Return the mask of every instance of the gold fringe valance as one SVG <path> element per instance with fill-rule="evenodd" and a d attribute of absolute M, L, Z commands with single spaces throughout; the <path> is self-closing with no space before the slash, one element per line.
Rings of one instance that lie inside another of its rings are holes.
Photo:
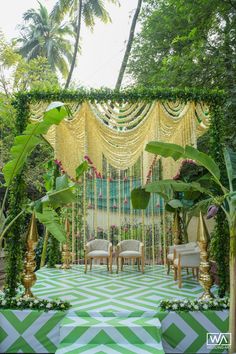
<path fill-rule="evenodd" d="M 133 166 L 142 155 L 143 177 L 145 179 L 153 159 L 153 155 L 149 153 L 145 152 L 145 147 L 148 142 L 154 140 L 166 142 L 170 142 L 182 145 L 196 145 L 197 137 L 204 133 L 209 125 L 209 116 L 208 109 L 205 105 L 192 102 L 186 104 L 179 102 L 165 102 L 155 101 L 152 103 L 138 102 L 133 104 L 129 103 L 95 103 L 85 102 L 80 105 L 73 103 L 71 108 L 73 109 L 73 118 L 62 121 L 59 126 L 52 127 L 47 134 L 46 138 L 55 150 L 55 158 L 61 161 L 64 168 L 69 175 L 74 177 L 76 168 L 82 161 L 85 155 L 88 155 L 96 167 L 98 171 L 102 173 L 104 156 L 110 165 L 119 170 L 125 170 Z M 172 178 L 176 173 L 180 164 L 168 159 L 163 159 L 163 178 Z M 32 119 L 37 119 L 40 115 L 40 109 L 39 105 L 31 105 Z"/>

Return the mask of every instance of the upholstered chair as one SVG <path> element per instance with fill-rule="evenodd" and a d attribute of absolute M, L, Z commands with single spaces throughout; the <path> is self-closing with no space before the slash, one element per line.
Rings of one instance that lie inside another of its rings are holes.
<path fill-rule="evenodd" d="M 121 261 L 121 270 L 123 270 L 124 260 L 127 259 L 137 259 L 138 267 L 139 272 L 140 270 L 140 261 L 141 263 L 141 269 L 143 274 L 144 272 L 144 265 L 145 261 L 144 256 L 144 247 L 143 243 L 137 240 L 124 240 L 120 242 L 119 242 L 116 249 L 117 269 L 117 274 L 119 271 L 119 258 Z"/>
<path fill-rule="evenodd" d="M 89 242 L 85 245 L 85 273 L 87 272 L 87 268 L 88 260 L 90 263 L 90 271 L 92 268 L 92 263 L 93 259 L 106 259 L 107 261 L 107 270 L 111 272 L 112 274 L 112 245 L 109 241 L 101 239 L 96 239 Z"/>
<path fill-rule="evenodd" d="M 173 266 L 174 264 L 174 280 L 178 280 L 178 287 L 181 288 L 182 286 L 182 269 L 185 268 L 192 268 L 193 273 L 194 275 L 194 270 L 196 270 L 197 280 L 198 280 L 200 261 L 200 250 L 198 246 L 193 249 L 179 250 L 175 250 L 174 257 Z"/>
<path fill-rule="evenodd" d="M 181 250 L 192 249 L 196 247 L 197 246 L 197 242 L 189 242 L 189 243 L 177 245 L 169 246 L 167 252 L 167 274 L 169 275 L 170 272 L 170 268 L 174 261 L 174 250 Z"/>

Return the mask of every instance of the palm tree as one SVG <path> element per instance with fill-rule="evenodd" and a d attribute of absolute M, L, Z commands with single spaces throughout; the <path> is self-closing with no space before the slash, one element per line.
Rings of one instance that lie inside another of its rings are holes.
<path fill-rule="evenodd" d="M 95 23 L 96 17 L 105 23 L 111 22 L 110 17 L 103 4 L 103 0 L 58 0 L 54 7 L 52 11 L 52 17 L 57 21 L 62 20 L 65 14 L 69 14 L 72 24 L 74 28 L 75 39 L 73 56 L 69 72 L 65 86 L 66 89 L 69 86 L 76 63 L 79 46 L 81 28 L 82 20 L 83 20 L 86 26 L 93 30 Z M 110 2 L 115 4 L 119 4 L 119 0 L 107 0 Z"/>
<path fill-rule="evenodd" d="M 137 8 L 136 8 L 132 22 L 131 26 L 128 40 L 125 52 L 120 69 L 118 77 L 116 84 L 115 89 L 119 90 L 121 86 L 121 85 L 124 75 L 127 65 L 133 41 L 135 30 L 135 29 L 142 4 L 142 0 L 138 0 Z"/>
<path fill-rule="evenodd" d="M 17 39 L 17 43 L 20 45 L 18 51 L 28 61 L 39 56 L 46 57 L 48 60 L 49 64 L 53 71 L 59 70 L 63 77 L 66 78 L 69 72 L 68 67 L 72 60 L 72 46 L 68 37 L 74 35 L 71 25 L 55 21 L 54 17 L 49 14 L 47 8 L 45 7 L 39 2 L 39 10 L 30 9 L 23 14 L 23 17 L 25 24 L 20 26 L 21 36 Z"/>

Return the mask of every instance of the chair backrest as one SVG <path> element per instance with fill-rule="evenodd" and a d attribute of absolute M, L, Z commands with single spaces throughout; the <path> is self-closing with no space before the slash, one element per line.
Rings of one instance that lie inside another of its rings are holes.
<path fill-rule="evenodd" d="M 136 240 L 124 240 L 120 242 L 120 247 L 121 251 L 135 251 L 139 252 L 140 246 L 140 241 Z"/>
<path fill-rule="evenodd" d="M 91 251 L 100 250 L 104 251 L 108 251 L 108 249 L 110 242 L 106 240 L 100 239 L 96 239 L 94 240 L 93 240 L 88 243 L 89 245 L 90 252 Z"/>

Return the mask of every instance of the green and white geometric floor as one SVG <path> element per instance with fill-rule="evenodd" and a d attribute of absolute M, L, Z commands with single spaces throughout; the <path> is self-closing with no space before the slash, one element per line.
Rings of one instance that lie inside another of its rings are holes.
<path fill-rule="evenodd" d="M 34 295 L 43 298 L 70 300 L 72 307 L 67 313 L 57 312 L 41 312 L 29 310 L 22 311 L 6 310 L 0 311 L 0 352 L 15 353 L 98 354 L 129 354 L 198 353 L 225 353 L 225 349 L 217 351 L 213 348 L 206 348 L 206 334 L 210 332 L 215 333 L 228 332 L 228 311 L 200 311 L 179 313 L 171 312 L 160 312 L 158 305 L 161 299 L 168 298 L 198 298 L 202 292 L 202 288 L 196 280 L 186 273 L 183 277 L 183 286 L 180 290 L 173 278 L 173 274 L 167 276 L 166 269 L 162 266 L 146 267 L 144 275 L 131 266 L 125 266 L 124 272 L 111 274 L 107 272 L 106 266 L 94 266 L 91 272 L 84 274 L 84 266 L 74 266 L 69 270 L 43 268 L 37 272 L 37 281 L 33 289 Z"/>
<path fill-rule="evenodd" d="M 58 298 L 70 301 L 73 307 L 72 311 L 95 314 L 100 313 L 107 313 L 110 315 L 119 313 L 126 314 L 135 313 L 152 314 L 158 312 L 158 305 L 161 299 L 168 298 L 197 298 L 203 291 L 198 282 L 190 275 L 183 275 L 183 287 L 179 289 L 177 283 L 173 279 L 173 273 L 167 276 L 165 266 L 146 266 L 144 275 L 137 271 L 136 267 L 128 266 L 124 266 L 124 271 L 117 275 L 115 271 L 111 274 L 107 272 L 106 266 L 94 266 L 91 272 L 89 271 L 84 275 L 84 265 L 76 266 L 69 270 L 50 269 L 44 268 L 37 272 L 37 282 L 33 289 L 34 294 L 39 297 L 48 298 Z"/>
<path fill-rule="evenodd" d="M 60 331 L 60 343 L 56 354 L 99 353 L 125 353 L 129 354 L 134 353 L 144 354 L 151 353 L 160 354 L 164 353 L 161 337 L 161 323 L 156 316 L 158 312 L 158 304 L 162 298 L 184 298 L 189 297 L 196 298 L 203 290 L 192 276 L 185 275 L 182 289 L 178 290 L 177 283 L 173 281 L 173 274 L 167 277 L 165 268 L 161 266 L 151 267 L 146 267 L 144 275 L 131 266 L 126 266 L 124 272 L 109 274 L 104 266 L 94 266 L 91 272 L 84 274 L 84 266 L 74 266 L 71 270 L 47 269 L 45 268 L 37 272 L 38 281 L 33 290 L 38 297 L 58 298 L 70 301 L 73 307 L 61 324 Z"/>

